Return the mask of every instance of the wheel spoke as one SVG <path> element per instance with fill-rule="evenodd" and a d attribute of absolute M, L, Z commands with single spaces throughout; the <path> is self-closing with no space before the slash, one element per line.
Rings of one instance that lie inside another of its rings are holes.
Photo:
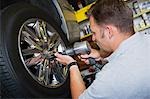
<path fill-rule="evenodd" d="M 35 24 L 34 28 L 39 38 L 41 38 L 40 29 L 39 21 L 37 20 Z"/>
<path fill-rule="evenodd" d="M 58 39 L 55 43 L 53 47 L 53 48 L 57 48 L 60 44 L 60 41 L 62 41 Z"/>
<path fill-rule="evenodd" d="M 60 71 L 60 66 L 59 68 L 58 66 L 54 68 L 54 72 L 56 72 L 54 74 L 57 80 L 61 82 L 65 79 L 65 78 L 61 70 Z"/>
<path fill-rule="evenodd" d="M 43 35 L 44 41 L 47 42 L 48 41 L 47 38 L 48 36 L 46 30 L 46 24 L 43 20 L 41 26 L 42 24 L 41 28 L 42 26 L 42 31 L 41 31 Z"/>
<path fill-rule="evenodd" d="M 28 67 L 35 65 L 36 65 L 44 60 L 40 57 L 42 56 L 40 56 L 36 57 L 28 58 L 25 62 Z"/>
<path fill-rule="evenodd" d="M 23 56 L 32 55 L 35 53 L 40 53 L 41 51 L 37 49 L 27 48 L 29 49 L 23 49 L 22 52 L 23 52 Z"/>
<path fill-rule="evenodd" d="M 35 35 L 33 30 L 26 26 L 24 26 L 24 28 L 27 34 L 31 36 L 30 37 L 34 38 L 36 41 L 39 41 L 38 37 Z"/>
<path fill-rule="evenodd" d="M 54 44 L 50 44 L 48 48 L 49 51 L 54 50 L 54 48 L 57 48 L 60 44 L 60 40 L 56 41 Z"/>
<path fill-rule="evenodd" d="M 34 28 L 39 37 L 42 41 L 44 40 L 45 43 L 46 41 L 47 43 L 47 39 L 45 33 L 46 35 L 46 29 L 45 28 L 46 26 L 43 21 L 41 22 L 37 20 L 35 25 Z M 43 40 L 42 40 L 42 39 L 43 39 Z"/>
<path fill-rule="evenodd" d="M 56 34 L 54 36 L 53 34 L 52 41 L 51 43 L 55 43 L 59 38 L 58 34 L 54 33 Z"/>
<path fill-rule="evenodd" d="M 38 79 L 39 81 L 43 81 L 44 78 L 43 73 L 43 64 L 38 64 L 38 68 L 37 73 Z"/>
<path fill-rule="evenodd" d="M 44 80 L 45 78 L 44 82 L 46 86 L 47 85 L 49 84 L 49 68 L 47 66 L 44 74 Z"/>
<path fill-rule="evenodd" d="M 57 79 L 58 82 L 63 82 L 61 81 L 65 80 L 65 75 L 63 75 L 62 71 L 63 73 L 62 69 L 63 70 L 61 67 L 61 64 L 58 64 L 54 59 L 52 64 L 51 62 L 51 68 L 55 78 L 56 78 L 55 81 L 55 83 Z"/>
<path fill-rule="evenodd" d="M 54 34 L 49 37 L 49 42 L 47 43 L 52 44 L 53 42 L 53 40 L 57 38 L 57 34 L 52 33 Z"/>
<path fill-rule="evenodd" d="M 22 31 L 22 34 L 25 36 L 24 39 L 30 46 L 39 50 L 43 50 L 42 49 L 39 44 L 38 44 L 28 35 L 26 31 Z"/>

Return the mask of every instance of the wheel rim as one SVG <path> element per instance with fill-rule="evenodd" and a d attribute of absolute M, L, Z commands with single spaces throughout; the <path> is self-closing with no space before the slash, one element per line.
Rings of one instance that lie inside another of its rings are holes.
<path fill-rule="evenodd" d="M 57 61 L 54 59 L 49 59 L 54 53 L 58 51 L 60 52 L 64 50 L 65 48 L 63 41 L 62 42 L 61 38 L 56 30 L 50 25 L 46 22 L 40 19 L 28 19 L 21 27 L 19 32 L 18 39 L 18 43 L 19 53 L 22 61 L 26 69 L 31 76 L 39 83 L 44 86 L 52 88 L 58 87 L 62 85 L 65 81 L 67 77 L 68 71 L 67 73 L 68 69 L 65 66 L 61 64 Z"/>

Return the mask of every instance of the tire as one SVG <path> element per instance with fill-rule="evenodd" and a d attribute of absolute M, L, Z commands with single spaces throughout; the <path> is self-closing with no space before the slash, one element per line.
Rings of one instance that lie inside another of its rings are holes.
<path fill-rule="evenodd" d="M 0 45 L 0 78 L 2 86 L 2 98 L 70 98 L 70 92 L 68 72 L 67 68 L 55 60 L 50 60 L 49 57 L 50 53 L 54 52 L 59 50 L 59 46 L 64 49 L 69 45 L 66 44 L 69 44 L 66 37 L 59 26 L 54 22 L 52 14 L 51 16 L 40 9 L 31 5 L 23 3 L 18 3 L 20 4 L 15 4 L 11 5 L 3 10 L 1 16 L 1 22 Z M 47 35 L 46 39 L 43 38 Z M 35 59 L 36 61 L 30 62 Z M 49 50 L 49 46 L 52 47 Z M 39 29 L 42 27 L 43 30 Z M 50 35 L 52 32 L 53 36 Z M 41 34 L 44 33 L 44 36 Z M 54 45 L 50 46 L 50 44 Z"/>

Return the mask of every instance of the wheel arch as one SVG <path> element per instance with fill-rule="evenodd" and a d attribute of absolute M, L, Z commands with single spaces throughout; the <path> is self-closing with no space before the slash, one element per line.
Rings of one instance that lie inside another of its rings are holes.
<path fill-rule="evenodd" d="M 80 40 L 80 35 L 79 31 L 80 32 L 78 23 L 77 23 L 74 11 L 73 11 L 68 3 L 64 0 L 2 0 L 1 5 L 2 3 L 1 10 L 2 10 L 8 7 L 9 5 L 20 2 L 24 2 L 40 8 L 41 9 L 42 9 L 52 16 L 53 19 L 57 24 L 63 31 L 65 35 L 66 35 L 68 39 L 68 43 L 69 45 L 75 42 Z M 71 20 L 69 18 L 68 20 L 68 15 L 72 17 Z"/>

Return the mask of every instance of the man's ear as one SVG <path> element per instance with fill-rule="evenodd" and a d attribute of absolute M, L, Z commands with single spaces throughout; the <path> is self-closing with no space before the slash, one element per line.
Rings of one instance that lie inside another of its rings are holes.
<path fill-rule="evenodd" d="M 106 32 L 109 39 L 112 39 L 114 35 L 114 32 L 112 27 L 110 26 L 106 26 Z"/>

